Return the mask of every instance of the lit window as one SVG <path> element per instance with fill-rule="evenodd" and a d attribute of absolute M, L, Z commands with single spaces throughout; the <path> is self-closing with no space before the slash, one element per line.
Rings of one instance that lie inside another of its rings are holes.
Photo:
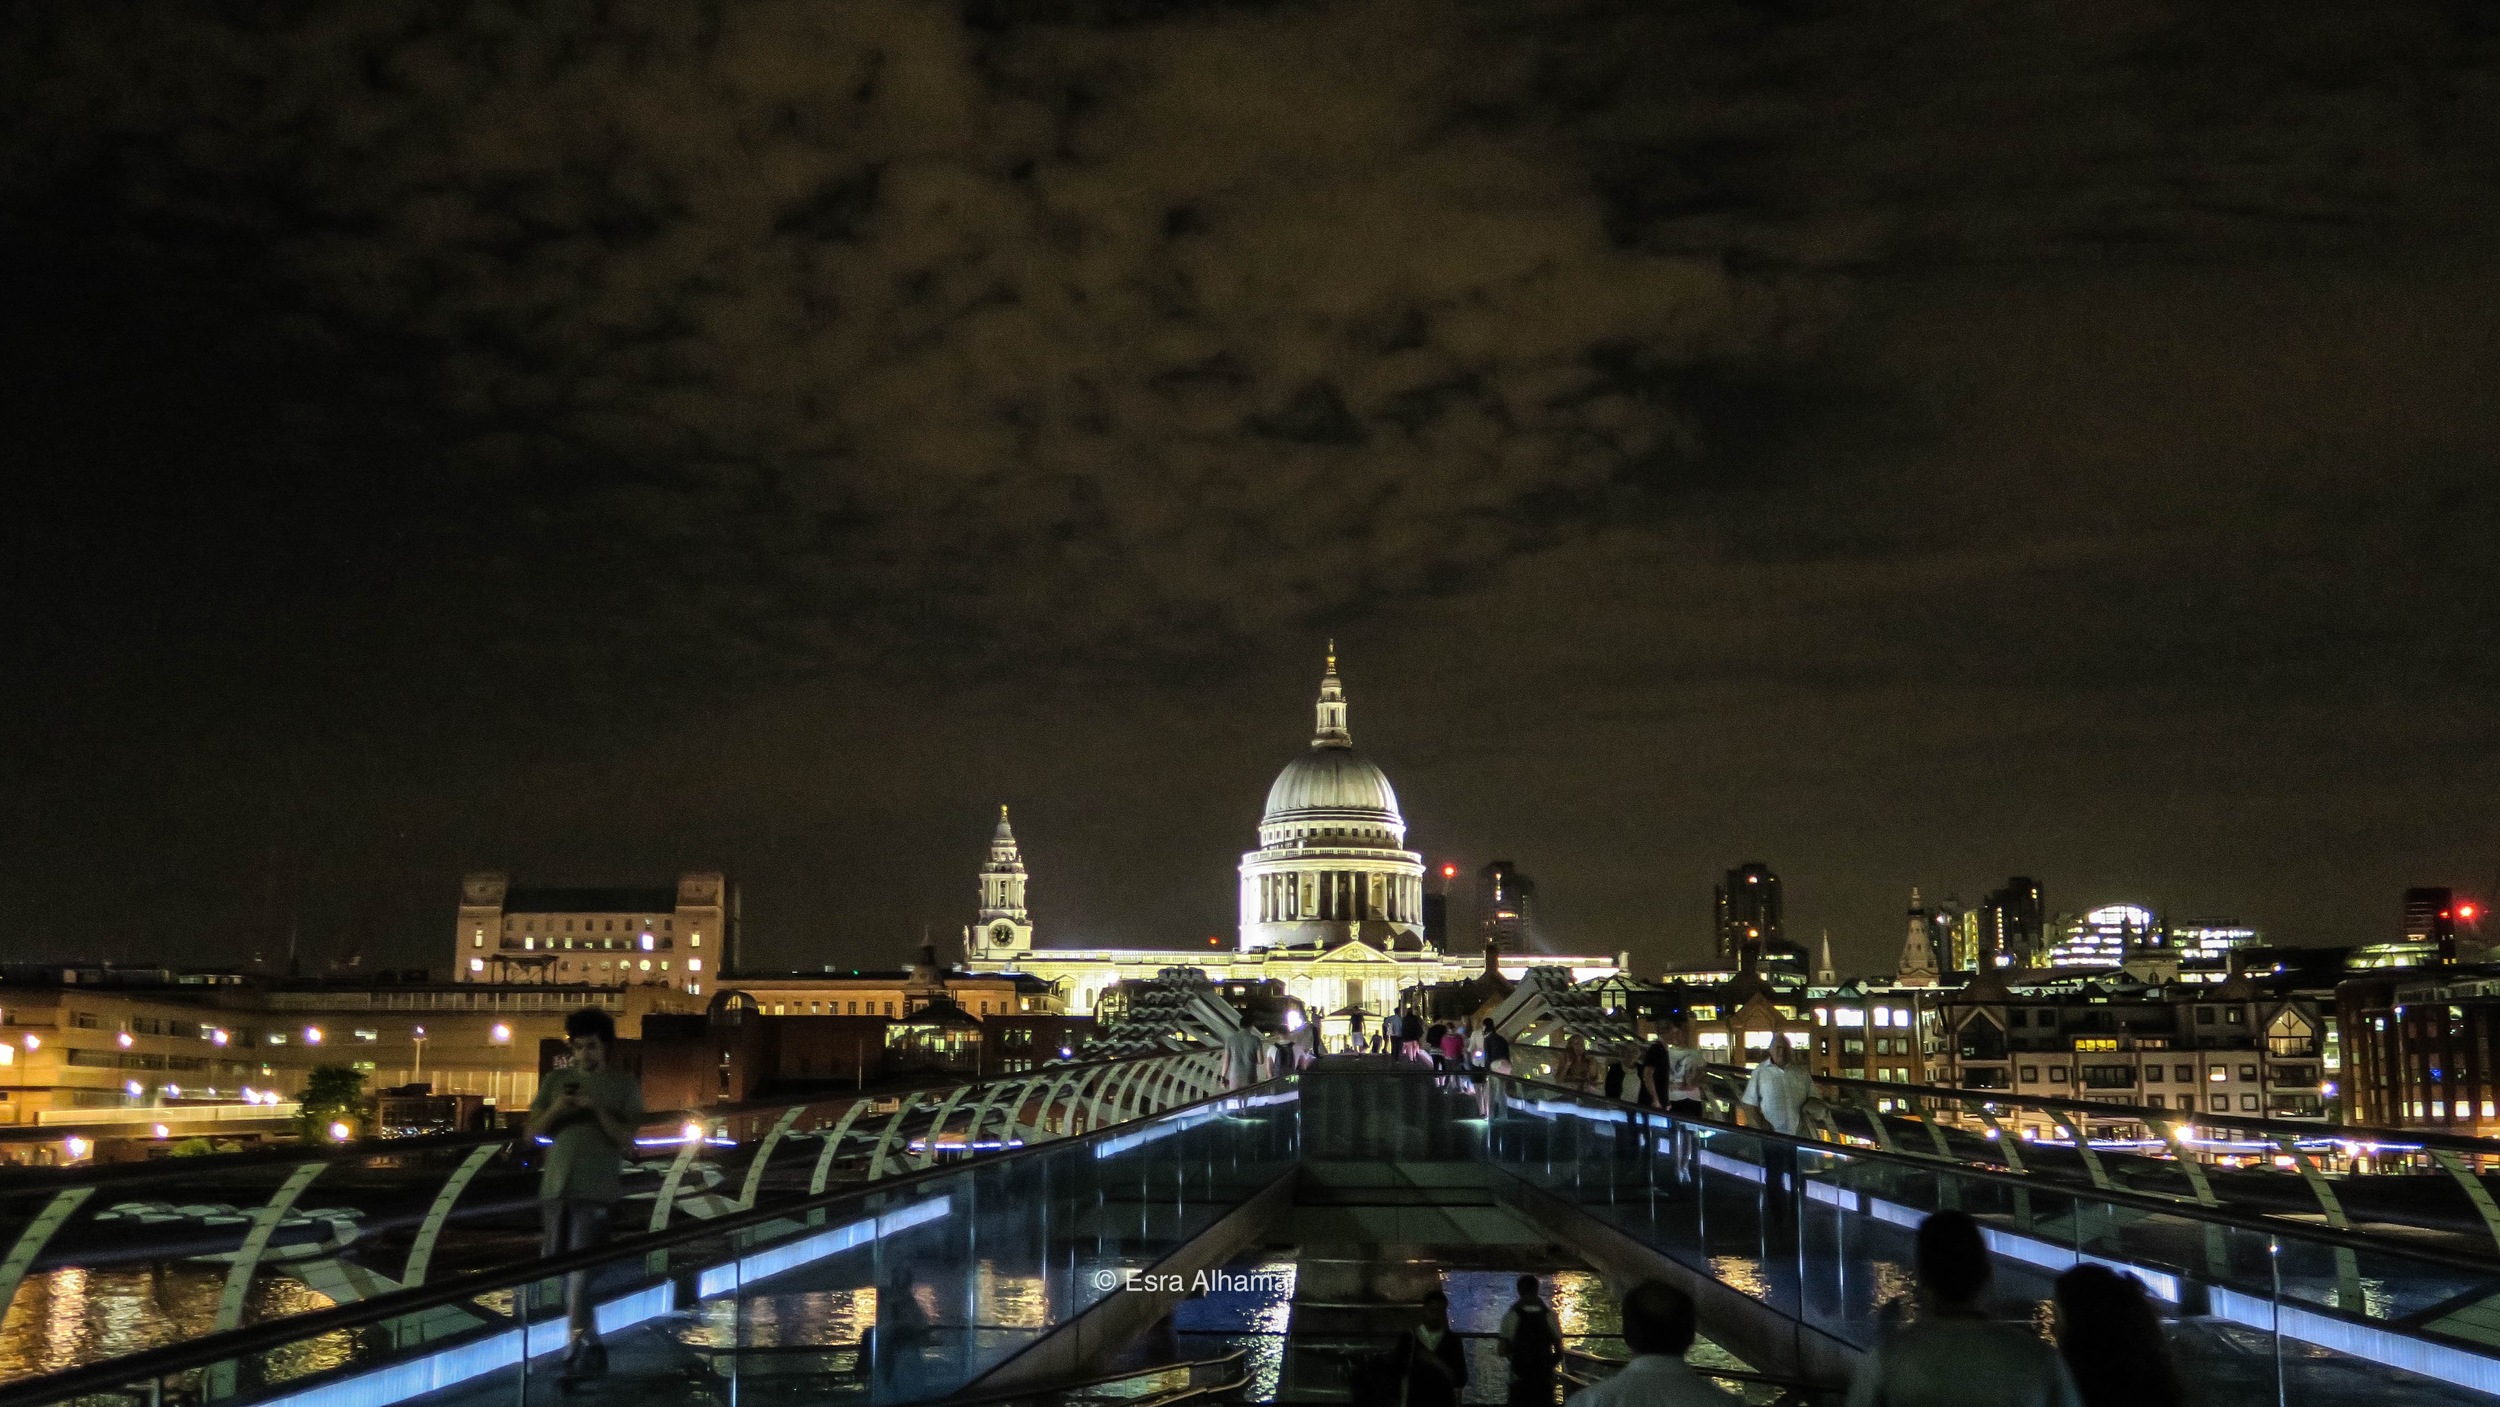
<path fill-rule="evenodd" d="M 699 972 L 702 968 L 702 960 L 698 958 L 688 960 L 688 972 Z"/>
<path fill-rule="evenodd" d="M 473 931 L 473 947 L 482 947 L 483 939 L 483 931 L 481 927 Z"/>
<path fill-rule="evenodd" d="M 371 1042 L 378 1041 L 378 1030 L 360 1029 L 353 1030 L 353 1036 L 356 1041 Z"/>
<path fill-rule="evenodd" d="M 650 971 L 653 967 L 650 959 L 644 959 L 640 961 L 639 967 L 641 971 Z"/>
<path fill-rule="evenodd" d="M 2222 1082 L 2228 1079 L 2228 1069 L 2222 1066 L 2213 1066 L 2208 1073 L 2208 1082 Z"/>
<path fill-rule="evenodd" d="M 690 946 L 699 947 L 701 942 L 702 936 L 699 930 L 691 932 L 690 942 Z"/>
<path fill-rule="evenodd" d="M 484 966 L 483 959 L 474 957 L 470 960 L 469 967 L 470 971 L 475 972 L 482 972 Z"/>
<path fill-rule="evenodd" d="M 655 937 L 647 932 L 640 936 L 640 946 L 643 951 L 651 951 L 655 949 Z"/>

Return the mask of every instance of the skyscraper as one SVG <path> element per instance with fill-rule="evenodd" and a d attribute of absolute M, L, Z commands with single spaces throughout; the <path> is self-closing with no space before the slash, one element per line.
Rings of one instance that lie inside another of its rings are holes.
<path fill-rule="evenodd" d="M 1780 879 L 1765 863 L 1750 860 L 1727 872 L 1723 883 L 1716 890 L 1716 926 L 1718 954 L 1721 960 L 1741 967 L 1749 949 L 1757 960 L 1763 952 L 1784 948 Z"/>
<path fill-rule="evenodd" d="M 1972 964 L 1962 959 L 1956 950 L 1955 936 L 1964 916 L 1962 904 L 1957 894 L 1950 894 L 1926 907 L 1930 941 L 1940 971 L 1969 970 Z"/>
<path fill-rule="evenodd" d="M 2405 890 L 2403 905 L 2403 939 L 2413 942 L 2436 942 L 2453 938 L 2455 926 L 2453 891 L 2447 887 L 2415 887 Z"/>
<path fill-rule="evenodd" d="M 1484 942 L 1510 953 L 1528 952 L 1533 925 L 1534 882 L 1507 860 L 1496 860 L 1485 865 L 1479 873 L 1477 910 L 1479 930 Z"/>
<path fill-rule="evenodd" d="M 2405 891 L 2403 909 L 2403 938 L 2410 943 L 2427 943 L 2435 946 L 2440 964 L 2452 964 L 2456 957 L 2456 907 L 2452 890 L 2446 886 L 2409 888 Z"/>
<path fill-rule="evenodd" d="M 1448 951 L 1449 934 L 1448 897 L 1450 883 L 1458 874 L 1457 865 L 1446 863 L 1427 869 L 1422 908 L 1426 943 L 1435 950 Z"/>
<path fill-rule="evenodd" d="M 2043 966 L 2046 960 L 2045 917 L 2041 884 L 2029 877 L 2011 877 L 2004 888 L 1991 892 L 1981 904 L 1980 942 L 1983 961 L 1998 968 Z"/>

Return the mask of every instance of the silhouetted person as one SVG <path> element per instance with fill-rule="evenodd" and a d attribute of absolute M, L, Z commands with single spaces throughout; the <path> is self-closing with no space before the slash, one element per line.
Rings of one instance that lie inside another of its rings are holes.
<path fill-rule="evenodd" d="M 1517 1300 L 1504 1317 L 1498 1332 L 1498 1352 L 1508 1363 L 1507 1407 L 1554 1407 L 1556 1379 L 1562 1352 L 1560 1332 L 1553 1313 L 1542 1299 L 1538 1277 L 1523 1273 L 1516 1282 Z"/>
<path fill-rule="evenodd" d="M 1621 1059 L 1609 1059 L 1604 1075 L 1603 1091 L 1606 1099 L 1618 1101 L 1622 1099 L 1626 1081 L 1626 1073 Z"/>
<path fill-rule="evenodd" d="M 551 1139 L 540 1185 L 543 1231 L 542 1254 L 550 1257 L 603 1245 L 608 1238 L 611 1209 L 622 1198 L 621 1169 L 644 1113 L 638 1080 L 609 1064 L 615 1040 L 614 1022 L 606 1011 L 590 1007 L 570 1013 L 564 1023 L 570 1046 L 569 1065 L 549 1072 L 532 1101 L 526 1128 L 530 1136 Z M 565 1294 L 569 1332 L 563 1372 L 566 1378 L 596 1377 L 605 1371 L 607 1356 L 597 1331 L 587 1269 L 566 1275 Z"/>
<path fill-rule="evenodd" d="M 1263 1043 L 1255 1030 L 1244 1024 L 1227 1033 L 1223 1039 L 1224 1063 L 1228 1086 L 1238 1089 L 1255 1083 L 1260 1079 L 1259 1064 L 1263 1051 Z"/>
<path fill-rule="evenodd" d="M 1735 1407 L 1742 1400 L 1701 1377 L 1682 1360 L 1695 1336 L 1695 1307 L 1686 1294 L 1661 1282 L 1647 1282 L 1633 1289 L 1622 1300 L 1622 1334 L 1634 1357 L 1610 1378 L 1572 1394 L 1566 1407 Z"/>
<path fill-rule="evenodd" d="M 1463 1342 L 1448 1324 L 1448 1297 L 1437 1287 L 1426 1294 L 1421 1302 L 1419 1322 L 1390 1353 L 1399 1388 L 1399 1407 L 1457 1407 L 1469 1376 Z"/>
<path fill-rule="evenodd" d="M 2084 1407 L 2183 1407 L 2186 1395 L 2154 1305 L 2139 1278 L 2098 1265 L 2084 1264 L 2066 1272 L 2054 1283 L 2058 1346 Z"/>
<path fill-rule="evenodd" d="M 1916 1233 L 1916 1269 L 1925 1311 L 1919 1319 L 1876 1346 L 1861 1362 L 1847 1399 L 1848 1407 L 2081 1407 L 2074 1383 L 2058 1353 L 2025 1325 L 1992 1321 L 1980 1306 L 1991 1277 L 1989 1256 L 1977 1224 L 1965 1213 L 1947 1210 L 1926 1217 Z"/>
<path fill-rule="evenodd" d="M 1637 1073 L 1636 1103 L 1642 1108 L 1663 1108 L 1670 1061 L 1670 1054 L 1661 1036 L 1654 1034 L 1641 1051 L 1636 1067 Z"/>

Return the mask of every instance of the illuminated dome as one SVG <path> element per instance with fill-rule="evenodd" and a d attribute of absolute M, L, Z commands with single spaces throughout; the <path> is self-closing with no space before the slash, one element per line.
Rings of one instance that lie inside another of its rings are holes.
<path fill-rule="evenodd" d="M 1240 943 L 1244 951 L 1270 947 L 1329 949 L 1354 940 L 1386 950 L 1421 950 L 1422 858 L 1404 849 L 1406 828 L 1394 790 L 1381 769 L 1354 749 L 1347 726 L 1347 707 L 1332 648 L 1316 707 L 1317 726 L 1309 748 L 1282 768 L 1270 789 L 1259 830 L 1260 848 L 1243 855 Z"/>
<path fill-rule="evenodd" d="M 1263 821 L 1266 825 L 1347 821 L 1366 822 L 1403 832 L 1403 822 L 1393 788 L 1379 767 L 1349 746 L 1317 747 L 1289 763 L 1279 774 L 1269 791 Z"/>

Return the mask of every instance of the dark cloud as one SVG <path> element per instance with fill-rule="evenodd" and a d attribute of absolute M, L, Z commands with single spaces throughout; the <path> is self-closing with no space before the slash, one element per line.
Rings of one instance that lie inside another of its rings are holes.
<path fill-rule="evenodd" d="M 1430 785 L 1400 779 L 1454 849 L 1518 849 L 1598 947 L 1678 942 L 1708 870 L 1756 849 L 1826 883 L 1847 943 L 1879 945 L 1891 894 L 1936 865 L 2212 887 L 2220 903 L 2257 903 L 2271 841 L 2172 876 L 2107 842 L 2135 813 L 2090 801 L 2080 834 L 2018 823 L 2151 765 L 2296 828 L 2355 810 L 2368 787 L 2260 741 L 2385 731 L 2487 693 L 2492 344 L 2474 315 L 2493 204 L 2499 35 L 2479 7 L 1508 3 L 852 4 L 21 6 L 0 49 L 10 426 L 26 453 L 23 624 L 43 682 L 13 703 L 56 746 L 28 765 L 27 859 L 148 893 L 95 911 L 154 933 L 264 844 L 315 852 L 350 818 L 405 809 L 421 855 L 336 855 L 338 890 L 439 886 L 438 869 L 514 853 L 587 868 L 785 854 L 752 776 L 695 818 L 627 836 L 570 802 L 533 823 L 460 816 L 462 794 L 586 796 L 600 767 L 671 737 L 824 768 L 885 797 L 870 819 L 801 807 L 826 846 L 911 879 L 865 902 L 879 925 L 946 904 L 959 856 L 879 847 L 949 791 L 1077 785 L 1030 754 L 1090 738 L 1093 683 L 1206 719 L 1331 626 L 1381 638 L 1382 698 Z M 1208 773 L 1214 820 L 1137 840 L 1206 895 L 1092 880 L 1087 919 L 1111 927 L 1220 921 L 1223 860 L 1257 780 Z M 2463 821 L 2431 842 L 2355 839 L 2368 879 L 2311 899 L 2348 922 L 2404 863 L 2436 868 L 2490 840 Z M 2462 724 L 2389 786 L 2488 770 L 2490 737 Z M 1934 796 L 1899 844 L 1855 832 L 1909 786 Z M 793 912 L 836 908 L 837 880 L 770 879 Z M 1122 814 L 1172 804 L 1143 777 L 1087 793 Z M 1657 797 L 1713 820 L 1628 835 Z M 149 825 L 181 836 L 162 865 L 122 860 Z M 266 841 L 202 838 L 229 805 Z M 1782 800 L 1739 779 L 1805 764 Z M 420 897 L 370 923 L 430 932 Z M 815 728 L 880 744 L 818 757 Z M 978 740 L 1029 726 L 1022 763 Z M 1562 778 L 1536 821 L 1510 798 Z M 1258 771 L 1277 740 L 1231 741 Z"/>

